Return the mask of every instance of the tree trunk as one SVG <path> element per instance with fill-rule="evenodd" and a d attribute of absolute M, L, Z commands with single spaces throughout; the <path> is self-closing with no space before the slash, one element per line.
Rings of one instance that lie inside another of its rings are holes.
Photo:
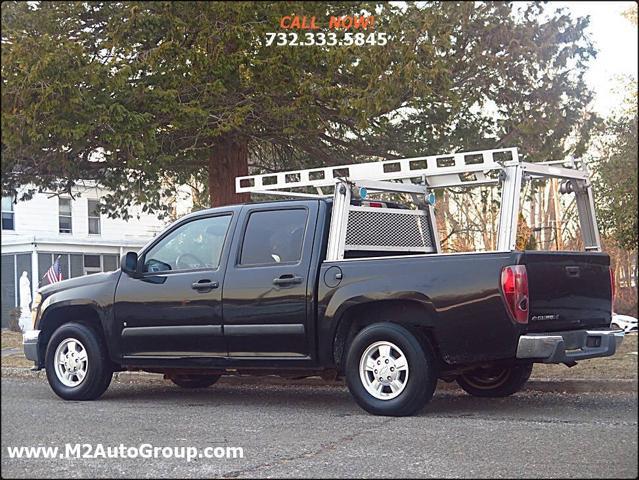
<path fill-rule="evenodd" d="M 529 224 L 533 232 L 536 225 L 536 203 L 537 198 L 536 194 L 536 190 L 533 185 L 532 187 L 532 182 L 530 182 L 531 184 L 531 194 L 530 209 Z"/>
<path fill-rule="evenodd" d="M 438 225 L 439 234 L 441 243 L 442 252 L 451 252 L 452 236 L 452 227 L 449 220 L 450 215 L 449 204 L 449 195 L 447 190 L 442 191 L 442 198 L 440 204 L 436 210 L 436 220 L 439 220 Z"/>
<path fill-rule="evenodd" d="M 548 233 L 547 228 L 547 224 L 546 219 L 544 213 L 546 209 L 546 183 L 544 182 L 541 187 L 539 192 L 538 213 L 538 226 L 541 227 L 540 234 L 540 242 L 541 246 L 540 249 L 545 250 L 549 250 L 549 246 L 547 242 Z"/>
<path fill-rule="evenodd" d="M 242 203 L 250 201 L 250 194 L 239 194 L 235 193 L 235 177 L 248 175 L 248 149 L 247 142 L 230 139 L 224 139 L 216 143 L 208 163 L 208 183 L 210 203 L 211 207 L 223 206 L 238 203 Z"/>

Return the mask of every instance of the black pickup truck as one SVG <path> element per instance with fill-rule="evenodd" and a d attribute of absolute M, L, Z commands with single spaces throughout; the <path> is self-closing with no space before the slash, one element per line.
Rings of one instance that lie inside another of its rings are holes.
<path fill-rule="evenodd" d="M 533 362 L 574 364 L 577 360 L 612 355 L 624 334 L 610 330 L 612 289 L 608 255 L 601 253 L 519 251 L 458 254 L 407 254 L 367 256 L 353 252 L 342 260 L 326 261 L 332 200 L 319 198 L 247 204 L 199 211 L 176 221 L 137 254 L 132 252 L 123 257 L 121 270 L 66 280 L 40 289 L 33 306 L 34 330 L 24 336 L 25 353 L 38 369 L 45 368 L 52 390 L 66 400 L 95 400 L 107 389 L 114 371 L 139 370 L 162 373 L 177 385 L 188 388 L 208 387 L 225 374 L 274 374 L 296 377 L 319 375 L 327 379 L 344 376 L 355 400 L 368 412 L 385 415 L 409 415 L 430 401 L 438 379 L 457 382 L 467 393 L 479 396 L 506 396 L 521 389 L 531 372 Z"/>

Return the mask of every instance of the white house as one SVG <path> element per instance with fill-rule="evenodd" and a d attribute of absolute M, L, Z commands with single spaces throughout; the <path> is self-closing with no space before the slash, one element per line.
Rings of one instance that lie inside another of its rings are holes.
<path fill-rule="evenodd" d="M 8 325 L 10 311 L 20 304 L 19 291 L 19 279 L 25 271 L 31 283 L 33 297 L 38 287 L 49 283 L 43 277 L 59 255 L 63 278 L 66 279 L 98 272 L 117 270 L 122 255 L 128 251 L 137 251 L 154 236 L 163 229 L 168 222 L 142 212 L 140 208 L 133 208 L 128 212 L 134 217 L 129 220 L 113 219 L 95 212 L 96 201 L 106 192 L 93 184 L 75 187 L 72 196 L 57 196 L 45 193 L 38 193 L 29 201 L 13 203 L 14 199 L 10 197 L 2 197 L 1 285 L 2 303 L 2 328 Z"/>

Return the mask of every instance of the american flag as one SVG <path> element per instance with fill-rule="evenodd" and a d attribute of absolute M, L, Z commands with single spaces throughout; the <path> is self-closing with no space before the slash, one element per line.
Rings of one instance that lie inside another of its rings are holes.
<path fill-rule="evenodd" d="M 48 279 L 49 285 L 63 280 L 62 272 L 59 259 L 61 258 L 59 256 L 53 264 L 47 271 L 44 276 Z"/>

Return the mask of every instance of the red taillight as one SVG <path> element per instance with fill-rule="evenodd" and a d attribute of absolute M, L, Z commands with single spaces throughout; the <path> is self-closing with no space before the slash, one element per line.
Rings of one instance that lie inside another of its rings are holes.
<path fill-rule="evenodd" d="M 523 264 L 504 267 L 501 274 L 501 285 L 507 307 L 514 320 L 518 323 L 524 324 L 528 324 L 528 282 L 526 268 Z"/>
<path fill-rule="evenodd" d="M 384 204 L 381 202 L 368 202 L 368 205 L 369 207 L 382 208 L 384 207 Z"/>

